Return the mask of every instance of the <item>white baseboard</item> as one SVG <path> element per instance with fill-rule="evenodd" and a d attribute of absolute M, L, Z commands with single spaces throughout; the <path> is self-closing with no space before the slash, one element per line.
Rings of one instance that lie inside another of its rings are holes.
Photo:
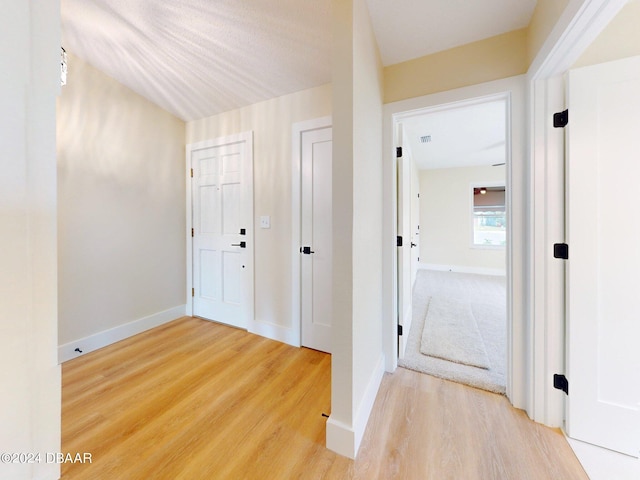
<path fill-rule="evenodd" d="M 441 271 L 448 271 L 460 273 L 467 273 L 487 275 L 498 276 L 506 276 L 506 269 L 496 269 L 480 267 L 459 266 L 449 265 L 435 264 L 419 263 L 418 268 L 421 269 Z"/>
<path fill-rule="evenodd" d="M 178 318 L 185 316 L 185 305 L 182 305 L 139 319 L 130 322 L 65 344 L 58 347 L 58 355 L 59 363 L 61 363 L 99 349 Z M 75 350 L 80 348 L 80 352 Z"/>
<path fill-rule="evenodd" d="M 357 452 L 363 437 L 369 417 L 373 408 L 382 379 L 385 372 L 384 366 L 385 364 L 384 355 L 381 355 L 368 383 L 365 393 L 355 415 L 355 424 L 356 444 L 355 451 Z"/>
<path fill-rule="evenodd" d="M 266 322 L 252 321 L 248 332 L 262 336 L 266 338 L 282 342 L 296 347 L 300 347 L 300 333 L 294 329 Z"/>
<path fill-rule="evenodd" d="M 335 419 L 330 416 L 327 422 L 326 433 L 326 444 L 327 448 L 339 454 L 352 459 L 355 459 L 367 425 L 385 370 L 384 356 L 381 355 L 368 383 L 363 397 L 355 413 L 355 419 L 353 427 Z"/>
<path fill-rule="evenodd" d="M 622 480 L 636 480 L 640 478 L 640 459 L 632 457 L 566 437 L 568 442 L 584 469 L 590 480 L 607 480 L 611 479 Z"/>
<path fill-rule="evenodd" d="M 352 427 L 344 423 L 337 420 L 330 416 L 326 424 L 326 447 L 331 450 L 341 455 L 351 459 L 355 459 L 356 450 L 355 433 Z"/>

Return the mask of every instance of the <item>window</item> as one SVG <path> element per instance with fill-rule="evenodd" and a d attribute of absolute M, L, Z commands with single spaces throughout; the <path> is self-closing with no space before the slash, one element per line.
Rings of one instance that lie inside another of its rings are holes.
<path fill-rule="evenodd" d="M 473 231 L 473 246 L 480 247 L 504 247 L 506 244 L 506 223 L 505 190 L 505 186 L 473 186 L 473 209 L 472 213 Z"/>

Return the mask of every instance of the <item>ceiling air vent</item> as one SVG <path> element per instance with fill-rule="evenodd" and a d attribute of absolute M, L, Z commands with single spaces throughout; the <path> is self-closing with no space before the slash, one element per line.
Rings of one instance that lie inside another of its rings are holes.
<path fill-rule="evenodd" d="M 426 136 L 421 136 L 420 139 L 421 143 L 430 143 L 431 141 L 431 135 L 424 135 Z"/>

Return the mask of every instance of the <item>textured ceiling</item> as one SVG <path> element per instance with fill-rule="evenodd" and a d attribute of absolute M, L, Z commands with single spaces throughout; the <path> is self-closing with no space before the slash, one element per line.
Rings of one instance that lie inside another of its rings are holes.
<path fill-rule="evenodd" d="M 185 120 L 197 119 L 267 99 L 331 82 L 330 36 L 331 28 L 330 0 L 62 0 L 63 47 L 153 102 Z"/>
<path fill-rule="evenodd" d="M 186 121 L 202 118 L 278 96 L 331 82 L 331 0 L 61 0 L 62 12 L 63 46 L 69 51 L 143 96 Z M 367 0 L 384 64 L 387 65 L 527 26 L 536 0 Z"/>
<path fill-rule="evenodd" d="M 375 33 L 384 66 L 390 65 L 476 41 L 528 26 L 538 0 L 367 0 Z"/>

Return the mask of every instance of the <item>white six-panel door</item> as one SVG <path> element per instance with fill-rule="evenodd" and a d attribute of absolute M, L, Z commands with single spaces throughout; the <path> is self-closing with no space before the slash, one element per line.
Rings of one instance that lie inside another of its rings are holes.
<path fill-rule="evenodd" d="M 196 145 L 191 150 L 191 166 L 194 175 L 191 180 L 193 237 L 192 246 L 193 315 L 241 328 L 248 328 L 253 309 L 253 252 L 252 219 L 253 215 L 252 174 L 252 157 L 250 137 L 245 134 Z"/>
<path fill-rule="evenodd" d="M 569 246 L 567 298 L 567 375 L 569 382 L 569 393 L 567 401 L 567 432 L 570 437 L 637 457 L 640 451 L 640 311 L 638 307 L 640 295 L 640 217 L 639 213 L 640 171 L 640 57 L 573 70 L 569 73 L 568 94 L 569 120 L 567 135 L 568 148 L 567 153 L 567 237 Z"/>

